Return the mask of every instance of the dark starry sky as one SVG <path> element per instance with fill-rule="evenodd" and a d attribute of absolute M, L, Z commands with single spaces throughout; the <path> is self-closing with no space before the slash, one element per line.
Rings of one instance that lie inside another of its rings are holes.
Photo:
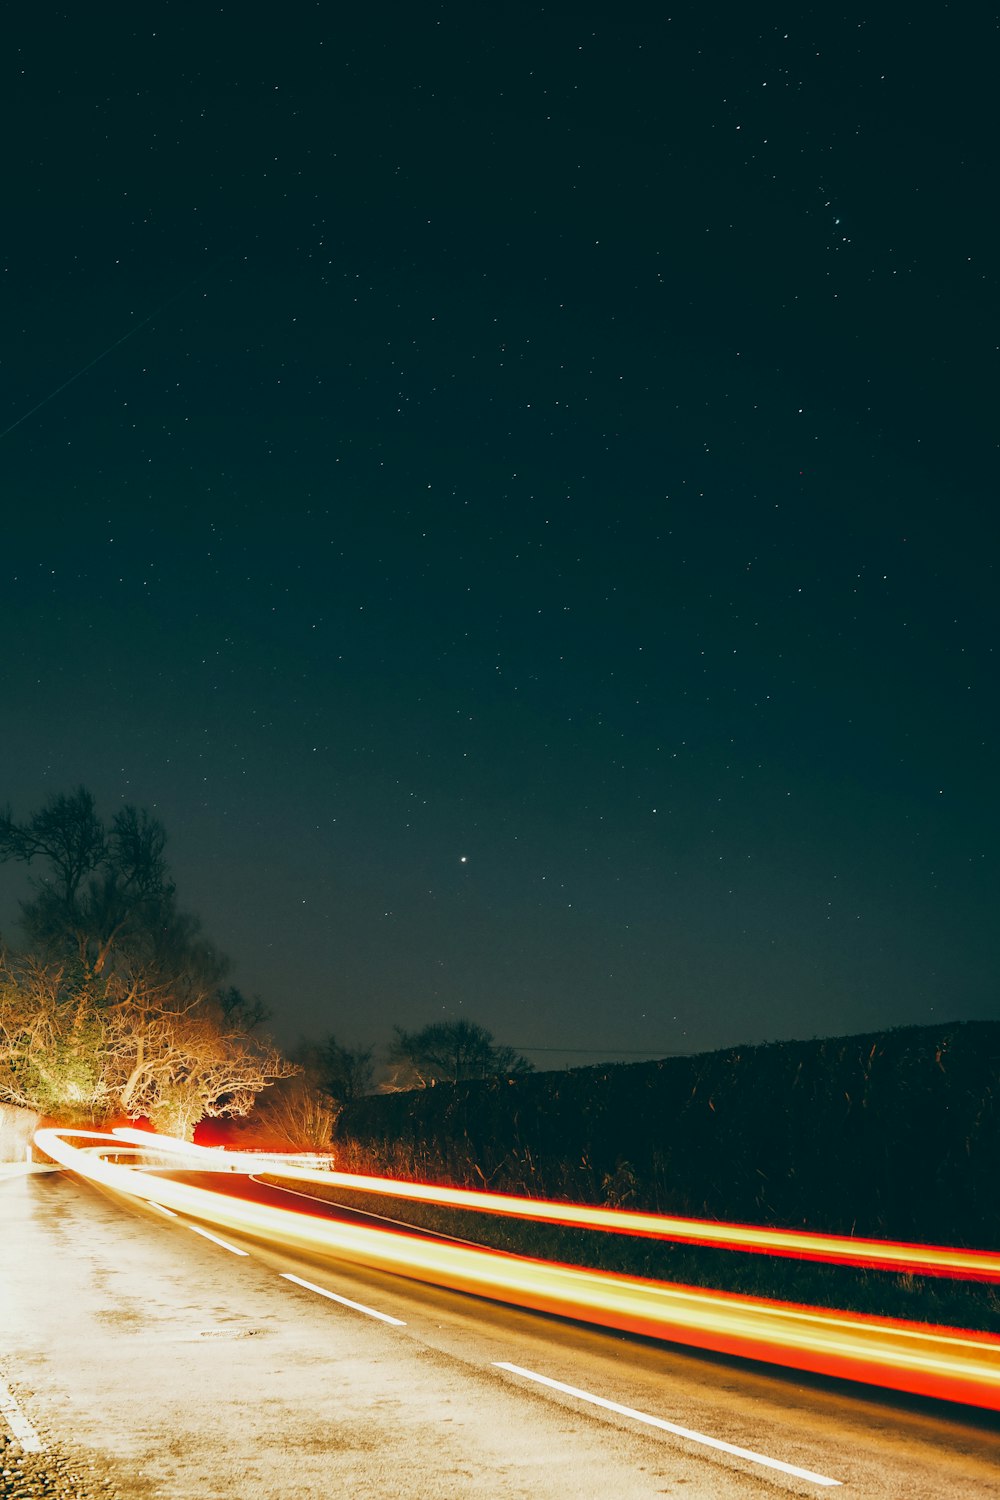
<path fill-rule="evenodd" d="M 32 7 L 6 30 L 0 394 L 2 786 L 18 815 L 82 781 L 109 815 L 124 800 L 154 808 L 166 825 L 181 896 L 235 961 L 234 980 L 271 1003 L 280 1040 L 307 1032 L 383 1042 L 392 1027 L 465 1014 L 543 1066 L 997 1014 L 997 331 L 995 201 L 996 24 L 986 10 L 810 7 L 427 4 L 219 6 Z M 9 936 L 23 872 L 0 871 L 0 910 Z"/>

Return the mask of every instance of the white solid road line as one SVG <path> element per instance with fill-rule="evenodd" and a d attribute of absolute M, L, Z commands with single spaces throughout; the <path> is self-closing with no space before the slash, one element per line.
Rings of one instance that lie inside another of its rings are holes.
<path fill-rule="evenodd" d="M 187 1225 L 189 1229 L 220 1246 L 235 1255 L 249 1257 L 249 1252 L 234 1246 L 207 1230 L 195 1225 Z"/>
<path fill-rule="evenodd" d="M 497 1367 L 600 1407 L 691 1441 L 822 1486 L 839 1486 L 843 1482 L 762 1454 L 689 1429 L 582 1390 L 508 1362 L 494 1362 Z"/>
<path fill-rule="evenodd" d="M 0 1412 L 6 1419 L 12 1433 L 25 1452 L 44 1452 L 40 1437 L 33 1425 L 21 1410 L 14 1396 L 4 1382 L 0 1378 Z"/>
<path fill-rule="evenodd" d="M 301 1278 L 291 1273 L 280 1273 L 283 1278 L 315 1293 L 383 1322 L 396 1326 L 406 1326 L 404 1321 L 381 1312 L 337 1294 L 307 1280 Z"/>

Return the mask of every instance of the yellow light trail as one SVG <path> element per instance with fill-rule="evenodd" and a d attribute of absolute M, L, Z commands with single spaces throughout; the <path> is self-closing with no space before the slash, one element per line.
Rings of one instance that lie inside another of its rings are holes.
<path fill-rule="evenodd" d="M 550 1201 L 284 1165 L 270 1157 L 265 1168 L 259 1155 L 199 1147 L 122 1126 L 114 1132 L 122 1139 L 147 1147 L 154 1138 L 158 1148 L 174 1153 L 195 1153 L 220 1169 L 251 1171 L 358 1191 L 539 1222 L 698 1245 L 904 1273 L 1000 1282 L 1000 1254 L 995 1252 L 859 1238 L 667 1216 Z"/>
<path fill-rule="evenodd" d="M 102 1142 L 110 1155 L 121 1148 L 121 1137 L 49 1128 L 35 1134 L 38 1147 L 63 1166 L 120 1194 L 136 1197 L 241 1234 L 525 1308 L 699 1348 L 1000 1411 L 1000 1336 L 793 1305 L 543 1262 L 326 1219 L 239 1199 L 103 1160 L 100 1155 L 75 1147 L 70 1141 Z M 182 1151 L 208 1169 L 207 1157 L 224 1157 L 229 1168 L 250 1173 L 259 1164 L 231 1153 L 205 1152 L 144 1134 L 152 1158 Z"/>

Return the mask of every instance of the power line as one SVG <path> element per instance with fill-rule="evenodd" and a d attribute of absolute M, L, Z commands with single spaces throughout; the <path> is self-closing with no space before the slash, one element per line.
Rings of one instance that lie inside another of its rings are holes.
<path fill-rule="evenodd" d="M 514 1050 L 523 1053 L 533 1052 L 556 1053 L 571 1053 L 575 1055 L 592 1055 L 605 1057 L 610 1053 L 619 1055 L 654 1056 L 689 1056 L 693 1054 L 675 1052 L 665 1049 L 661 1052 L 657 1048 L 629 1049 L 617 1047 L 610 1047 L 603 1049 L 583 1048 L 566 1046 L 554 1047 L 514 1046 Z"/>

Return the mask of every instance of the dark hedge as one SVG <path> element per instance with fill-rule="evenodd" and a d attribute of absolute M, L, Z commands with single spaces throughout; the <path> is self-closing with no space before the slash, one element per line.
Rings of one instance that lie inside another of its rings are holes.
<path fill-rule="evenodd" d="M 340 1169 L 697 1217 L 878 1237 L 994 1248 L 1000 1241 L 1000 1110 L 1000 1022 L 966 1022 L 823 1040 L 770 1043 L 654 1062 L 535 1074 L 362 1098 L 346 1106 L 338 1121 L 335 1152 Z"/>

